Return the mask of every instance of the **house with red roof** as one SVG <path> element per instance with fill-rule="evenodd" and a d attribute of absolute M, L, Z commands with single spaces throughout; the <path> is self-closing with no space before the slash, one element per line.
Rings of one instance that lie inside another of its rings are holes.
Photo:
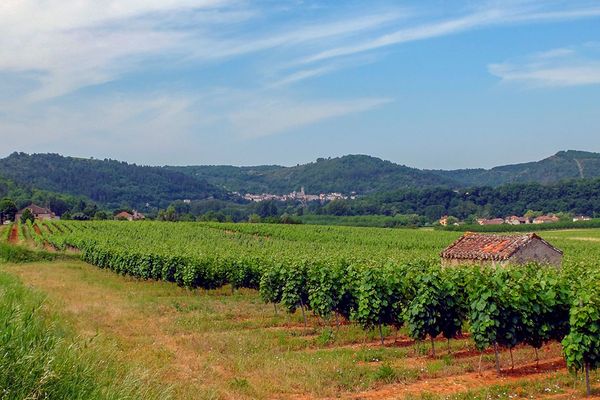
<path fill-rule="evenodd" d="M 472 233 L 468 232 L 452 244 L 441 253 L 442 264 L 446 266 L 475 264 L 480 265 L 493 265 L 520 264 L 534 263 L 551 265 L 561 267 L 563 252 L 556 248 L 536 234 L 532 233 L 524 235 L 493 235 Z"/>
<path fill-rule="evenodd" d="M 121 220 L 134 221 L 141 220 L 145 219 L 145 216 L 141 213 L 135 210 L 134 209 L 132 214 L 126 211 L 123 211 L 115 215 L 114 219 L 117 220 Z"/>
<path fill-rule="evenodd" d="M 19 221 L 25 210 L 29 210 L 33 215 L 35 219 L 41 221 L 46 220 L 57 219 L 56 214 L 49 209 L 44 207 L 41 207 L 35 204 L 31 204 L 16 213 L 15 217 L 15 221 Z"/>

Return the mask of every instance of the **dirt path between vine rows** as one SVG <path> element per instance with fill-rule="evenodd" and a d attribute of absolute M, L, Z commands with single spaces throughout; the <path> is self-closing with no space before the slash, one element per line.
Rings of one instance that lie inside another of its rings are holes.
<path fill-rule="evenodd" d="M 530 364 L 517 367 L 513 370 L 505 370 L 499 375 L 493 370 L 488 370 L 445 377 L 421 380 L 410 384 L 399 384 L 387 386 L 380 389 L 350 395 L 343 397 L 349 399 L 393 399 L 411 395 L 415 396 L 425 393 L 440 395 L 450 395 L 483 388 L 494 385 L 505 385 L 522 381 L 531 382 L 547 378 L 553 373 L 565 370 L 565 362 L 561 356 L 544 362 Z"/>
<path fill-rule="evenodd" d="M 11 244 L 16 244 L 19 242 L 18 225 L 14 224 L 11 228 L 11 233 L 10 231 L 8 242 Z"/>
<path fill-rule="evenodd" d="M 36 224 L 33 225 L 33 226 L 35 234 L 41 238 L 43 243 L 44 249 L 45 250 L 49 252 L 56 252 L 56 250 L 48 241 L 44 240 L 42 231 L 40 227 Z"/>

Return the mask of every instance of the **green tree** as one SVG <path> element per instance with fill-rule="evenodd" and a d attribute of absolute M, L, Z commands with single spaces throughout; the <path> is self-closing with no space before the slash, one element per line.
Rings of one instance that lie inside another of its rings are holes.
<path fill-rule="evenodd" d="M 93 219 L 96 220 L 105 220 L 109 219 L 109 218 L 108 214 L 104 211 L 97 211 L 94 215 Z"/>
<path fill-rule="evenodd" d="M 160 210 L 158 214 L 158 220 L 163 221 L 176 221 L 178 220 L 178 216 L 175 207 L 172 205 L 165 210 Z"/>
<path fill-rule="evenodd" d="M 333 200 L 324 207 L 324 209 L 327 214 L 339 216 L 345 215 L 349 215 L 350 209 L 348 205 L 348 202 L 344 200 Z"/>
<path fill-rule="evenodd" d="M 248 222 L 251 223 L 260 223 L 261 221 L 261 217 L 257 214 L 251 214 L 248 218 Z"/>
<path fill-rule="evenodd" d="M 259 203 L 258 204 L 256 212 L 262 218 L 275 217 L 279 214 L 278 208 L 275 201 L 270 200 L 268 201 L 263 201 Z"/>
<path fill-rule="evenodd" d="M 5 198 L 0 201 L 0 224 L 4 223 L 5 220 L 14 220 L 16 214 L 18 210 L 13 200 L 8 198 Z"/>
<path fill-rule="evenodd" d="M 532 219 L 540 216 L 543 215 L 543 212 L 538 211 L 528 210 L 524 215 L 525 218 Z"/>
<path fill-rule="evenodd" d="M 459 219 L 453 216 L 449 216 L 447 219 L 447 224 L 451 226 L 455 224 L 460 222 Z"/>
<path fill-rule="evenodd" d="M 33 214 L 30 209 L 25 209 L 21 216 L 20 221 L 23 225 L 24 224 L 29 220 L 29 221 L 34 222 L 35 218 Z"/>
<path fill-rule="evenodd" d="M 299 224 L 302 222 L 299 220 L 294 218 L 294 217 L 287 213 L 283 213 L 279 219 L 280 223 L 285 224 Z"/>
<path fill-rule="evenodd" d="M 91 220 L 90 219 L 90 217 L 84 213 L 82 212 L 72 213 L 71 218 L 72 220 L 83 221 Z"/>

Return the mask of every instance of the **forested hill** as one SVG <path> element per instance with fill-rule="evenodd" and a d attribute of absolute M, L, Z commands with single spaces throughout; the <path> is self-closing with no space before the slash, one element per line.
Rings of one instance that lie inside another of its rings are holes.
<path fill-rule="evenodd" d="M 151 209 L 166 208 L 171 202 L 184 199 L 199 200 L 210 198 L 230 199 L 229 191 L 284 194 L 304 187 L 307 193 L 339 192 L 346 194 L 357 193 L 362 196 L 404 190 L 432 188 L 459 189 L 474 187 L 497 186 L 516 183 L 533 183 L 550 184 L 569 179 L 600 177 L 600 154 L 580 151 L 563 151 L 541 161 L 496 167 L 488 170 L 480 169 L 445 171 L 431 171 L 412 168 L 364 155 L 350 155 L 337 158 L 319 159 L 315 162 L 291 167 L 273 166 L 242 167 L 222 166 L 156 167 L 142 166 L 111 160 L 102 160 L 65 157 L 55 154 L 35 154 L 15 153 L 4 159 L 0 159 L 0 176 L 13 182 L 21 187 L 85 197 L 106 208 L 135 207 L 144 209 L 147 202 Z"/>
<path fill-rule="evenodd" d="M 192 176 L 204 179 L 214 185 L 222 187 L 229 191 L 284 194 L 304 187 L 307 193 L 339 192 L 347 194 L 354 192 L 362 194 L 408 188 L 442 186 L 455 186 L 457 182 L 430 172 L 408 167 L 365 155 L 349 155 L 337 158 L 319 159 L 315 162 L 292 167 L 270 166 L 247 167 L 211 166 L 167 167 L 173 170 L 183 172 Z"/>
<path fill-rule="evenodd" d="M 188 199 L 195 200 L 210 198 L 227 198 L 226 192 L 200 179 L 175 171 L 159 167 L 140 166 L 112 160 L 101 160 L 66 157 L 55 154 L 37 154 L 13 153 L 8 157 L 0 160 L 0 176 L 10 180 L 16 184 L 43 190 L 87 197 L 108 208 L 115 208 L 123 206 L 142 208 L 147 202 L 152 207 L 164 207 L 176 200 Z"/>
<path fill-rule="evenodd" d="M 465 187 L 474 186 L 497 186 L 510 183 L 536 183 L 549 184 L 568 179 L 591 178 L 600 177 L 600 153 L 568 150 L 559 152 L 552 156 L 540 161 L 501 166 L 490 169 L 470 169 L 447 171 L 430 171 L 458 183 Z"/>
<path fill-rule="evenodd" d="M 315 162 L 291 167 L 273 166 L 244 167 L 216 166 L 167 167 L 173 170 L 182 172 L 203 179 L 212 184 L 230 191 L 283 194 L 305 187 L 307 193 L 332 192 L 340 192 L 348 194 L 354 191 L 361 194 L 392 191 L 405 188 L 417 188 L 441 186 L 455 189 L 476 186 L 498 186 L 511 183 L 536 183 L 549 184 L 568 179 L 589 178 L 600 177 L 600 154 L 588 152 L 570 150 L 560 152 L 544 160 L 520 164 L 500 166 L 491 169 L 437 170 L 421 170 L 400 165 L 365 155 L 350 155 L 338 158 L 320 159 Z"/>

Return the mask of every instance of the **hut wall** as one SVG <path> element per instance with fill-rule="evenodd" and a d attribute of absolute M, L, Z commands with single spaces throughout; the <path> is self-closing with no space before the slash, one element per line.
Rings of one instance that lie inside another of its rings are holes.
<path fill-rule="evenodd" d="M 533 262 L 543 264 L 547 264 L 560 267 L 562 262 L 562 254 L 561 254 L 552 248 L 548 246 L 539 240 L 534 240 L 517 251 L 509 260 L 511 264 L 524 264 Z"/>

